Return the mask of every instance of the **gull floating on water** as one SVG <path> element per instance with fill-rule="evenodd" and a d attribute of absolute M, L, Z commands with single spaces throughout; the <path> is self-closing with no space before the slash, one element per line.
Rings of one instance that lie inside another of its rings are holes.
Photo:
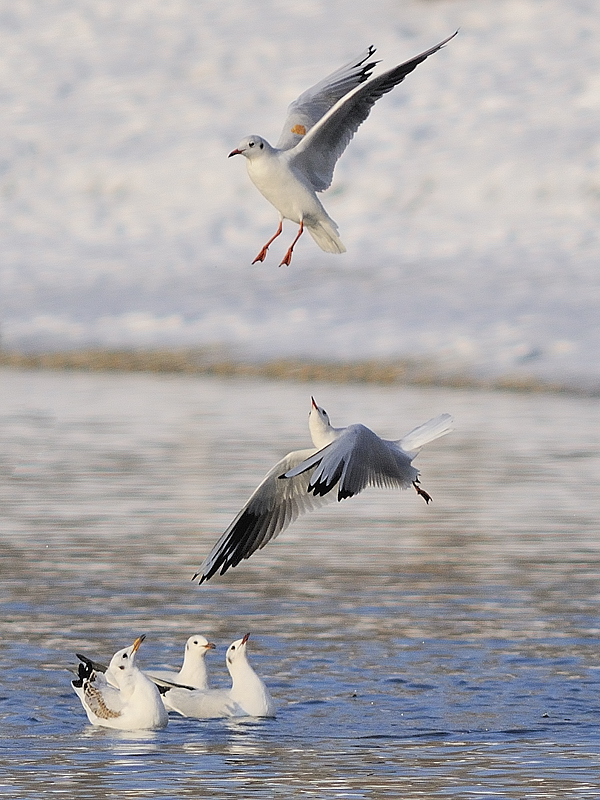
<path fill-rule="evenodd" d="M 229 646 L 226 656 L 226 663 L 233 683 L 229 690 L 212 689 L 206 690 L 190 690 L 177 687 L 167 690 L 163 696 L 163 701 L 167 709 L 175 711 L 185 717 L 204 718 L 237 717 L 249 716 L 260 717 L 275 717 L 275 704 L 266 686 L 249 663 L 246 651 L 249 633 L 242 638 L 235 641 Z"/>
<path fill-rule="evenodd" d="M 338 502 L 359 493 L 367 486 L 407 488 L 412 485 L 428 504 L 432 497 L 419 486 L 419 472 L 411 463 L 423 446 L 451 431 L 452 416 L 443 414 L 419 426 L 398 441 L 383 440 L 361 423 L 338 429 L 331 425 L 327 412 L 311 398 L 309 428 L 314 448 L 290 452 L 272 468 L 218 541 L 192 580 L 206 581 L 218 572 L 222 574 L 263 547 L 291 524 L 300 514 L 311 510 L 333 498 L 332 490 L 336 488 Z"/>
<path fill-rule="evenodd" d="M 299 96 L 289 107 L 283 130 L 275 148 L 259 135 L 247 136 L 228 156 L 240 154 L 246 158 L 249 177 L 261 193 L 279 211 L 279 226 L 274 236 L 267 242 L 253 262 L 264 261 L 270 244 L 281 234 L 283 218 L 299 224 L 299 231 L 280 264 L 290 264 L 294 248 L 305 227 L 322 250 L 332 253 L 346 252 L 338 234 L 338 226 L 328 215 L 316 194 L 327 189 L 331 184 L 336 163 L 377 100 L 404 80 L 415 68 L 456 36 L 457 32 L 440 43 L 381 75 L 371 78 L 372 72 L 378 61 L 370 61 L 376 50 L 371 46 L 356 59 L 336 71 Z"/>
<path fill-rule="evenodd" d="M 174 685 L 186 688 L 193 688 L 204 689 L 208 688 L 208 680 L 205 661 L 205 656 L 209 650 L 215 649 L 215 645 L 207 640 L 204 636 L 197 634 L 188 638 L 185 649 L 183 665 L 179 671 L 151 668 L 143 671 L 157 686 L 161 692 Z M 76 653 L 77 657 L 97 672 L 104 673 L 106 680 L 110 685 L 117 686 L 110 666 L 90 658 L 80 653 Z"/>
<path fill-rule="evenodd" d="M 148 668 L 144 673 L 153 680 L 157 679 L 161 681 L 187 686 L 197 689 L 208 689 L 208 681 L 205 658 L 209 650 L 215 649 L 215 645 L 207 640 L 204 636 L 198 634 L 188 637 L 185 648 L 183 665 L 179 671 Z"/>
<path fill-rule="evenodd" d="M 96 670 L 87 659 L 79 664 L 78 677 L 72 681 L 72 685 L 81 702 L 90 722 L 94 725 L 124 730 L 153 730 L 165 727 L 168 723 L 168 715 L 160 696 L 157 686 L 135 664 L 137 651 L 145 636 L 139 636 L 132 646 L 119 650 L 112 658 L 105 674 Z M 110 678 L 110 684 L 107 679 L 107 674 Z"/>

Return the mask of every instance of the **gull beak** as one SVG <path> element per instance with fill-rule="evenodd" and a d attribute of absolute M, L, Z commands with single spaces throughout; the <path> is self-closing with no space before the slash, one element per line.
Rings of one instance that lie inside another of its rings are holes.
<path fill-rule="evenodd" d="M 247 643 L 248 639 L 249 639 L 250 633 L 246 633 L 243 638 L 241 644 L 244 645 Z"/>
<path fill-rule="evenodd" d="M 145 633 L 144 635 L 142 635 L 136 639 L 133 645 L 132 653 L 138 652 L 137 651 L 142 643 L 146 637 Z"/>
<path fill-rule="evenodd" d="M 207 650 L 212 649 L 216 649 L 216 645 L 215 644 L 211 642 L 206 642 L 208 643 L 204 646 Z"/>
<path fill-rule="evenodd" d="M 242 151 L 236 148 L 229 153 L 228 158 L 238 154 L 242 154 Z"/>
<path fill-rule="evenodd" d="M 311 400 L 312 408 L 314 408 L 316 411 L 318 408 L 318 407 L 314 398 L 314 397 L 311 396 Z"/>

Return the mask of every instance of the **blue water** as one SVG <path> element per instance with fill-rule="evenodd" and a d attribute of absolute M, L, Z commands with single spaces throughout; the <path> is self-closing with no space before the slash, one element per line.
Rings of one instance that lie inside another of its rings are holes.
<path fill-rule="evenodd" d="M 221 798 L 596 798 L 600 796 L 600 583 L 600 431 L 597 401 L 583 398 L 211 379 L 4 371 L 0 373 L 0 532 L 2 596 L 0 612 L 0 797 L 172 798 L 206 796 Z M 434 502 L 428 507 L 412 492 L 373 491 L 301 518 L 276 541 L 224 576 L 199 587 L 189 580 L 208 550 L 268 468 L 286 451 L 308 444 L 307 413 L 312 392 L 338 425 L 361 421 L 385 436 L 398 437 L 428 417 L 449 410 L 456 418 L 456 432 L 423 450 L 417 463 Z M 188 635 L 205 632 L 219 647 L 208 659 L 213 685 L 226 685 L 225 648 L 249 630 L 252 663 L 266 681 L 279 706 L 276 720 L 196 721 L 173 716 L 167 729 L 154 733 L 125 733 L 90 727 L 69 682 L 76 651 L 106 658 L 144 632 L 148 634 L 139 656 L 144 664 L 178 664 Z"/>

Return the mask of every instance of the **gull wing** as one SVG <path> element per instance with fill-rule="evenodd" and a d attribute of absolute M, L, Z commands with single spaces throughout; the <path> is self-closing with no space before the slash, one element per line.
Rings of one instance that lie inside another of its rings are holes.
<path fill-rule="evenodd" d="M 441 415 L 426 422 L 412 430 L 401 439 L 397 443 L 400 448 L 414 458 L 423 446 L 451 432 L 453 429 L 452 425 L 453 419 L 451 415 L 446 413 Z"/>
<path fill-rule="evenodd" d="M 376 101 L 400 83 L 419 65 L 457 35 L 458 31 L 438 44 L 398 66 L 358 86 L 338 100 L 332 108 L 314 124 L 293 148 L 288 151 L 290 166 L 304 174 L 316 191 L 323 191 L 329 187 L 332 181 L 335 164 L 346 148 L 359 127 L 366 119 Z"/>
<path fill-rule="evenodd" d="M 124 703 L 120 691 L 107 683 L 104 673 L 94 671 L 89 663 L 85 662 L 79 665 L 79 679 L 72 682 L 73 688 L 80 697 L 87 711 L 99 719 L 109 719 L 121 716 Z"/>
<path fill-rule="evenodd" d="M 418 472 L 411 464 L 411 457 L 400 449 L 396 443 L 383 440 L 365 426 L 358 424 L 349 426 L 339 438 L 306 459 L 299 465 L 285 473 L 285 477 L 295 480 L 312 470 L 308 484 L 308 491 L 316 496 L 325 496 L 337 486 L 338 490 L 337 496 L 338 502 L 359 493 L 368 485 L 407 488 L 418 478 Z"/>
<path fill-rule="evenodd" d="M 318 83 L 301 94 L 288 108 L 284 126 L 276 147 L 282 150 L 286 150 L 294 147 L 322 116 L 344 96 L 353 89 L 369 78 L 377 62 L 364 63 L 375 54 L 375 48 L 371 46 L 359 56 L 331 74 Z"/>
<path fill-rule="evenodd" d="M 209 580 L 217 571 L 222 575 L 230 568 L 236 566 L 241 560 L 249 558 L 256 550 L 263 547 L 291 524 L 299 515 L 324 504 L 329 499 L 307 493 L 310 476 L 302 474 L 292 480 L 280 480 L 283 474 L 295 467 L 315 452 L 314 448 L 291 452 L 272 468 L 215 545 L 192 580 L 199 578 L 199 583 Z"/>

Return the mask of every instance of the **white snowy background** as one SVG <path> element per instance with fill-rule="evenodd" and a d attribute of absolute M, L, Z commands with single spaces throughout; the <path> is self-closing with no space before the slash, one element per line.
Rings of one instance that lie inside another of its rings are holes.
<path fill-rule="evenodd" d="M 94 345 L 228 346 L 236 354 L 256 359 L 276 355 L 346 358 L 432 357 L 444 364 L 499 374 L 521 370 L 571 381 L 600 378 L 600 12 L 593 0 L 227 0 L 0 0 L 0 294 L 0 323 L 4 346 L 37 349 Z M 265 263 L 251 266 L 252 259 L 277 226 L 277 214 L 249 182 L 243 161 L 226 156 L 248 132 L 276 141 L 290 100 L 373 43 L 386 69 L 437 43 L 459 27 L 459 35 L 378 103 L 338 164 L 333 187 L 321 197 L 349 251 L 342 256 L 324 255 L 307 235 L 301 239 L 290 268 L 276 267 L 296 230 L 289 222 Z"/>

